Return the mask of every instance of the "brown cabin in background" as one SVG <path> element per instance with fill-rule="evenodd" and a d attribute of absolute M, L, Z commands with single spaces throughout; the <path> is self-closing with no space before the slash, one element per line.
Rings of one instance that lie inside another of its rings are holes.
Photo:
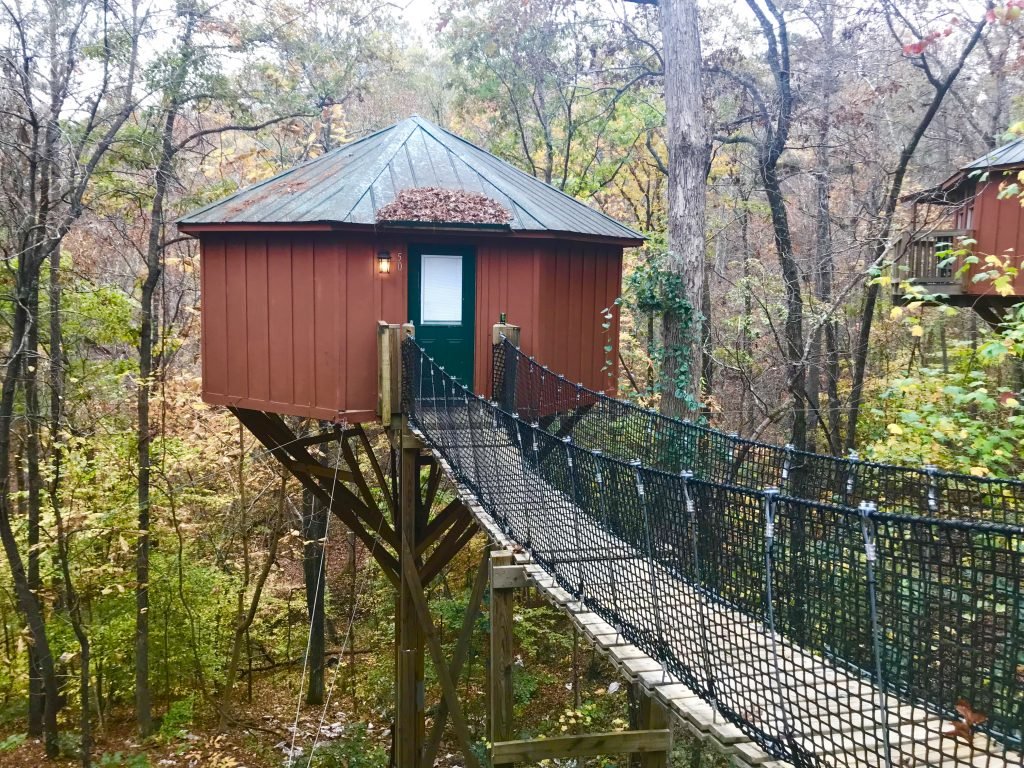
<path fill-rule="evenodd" d="M 419 116 L 413 117 L 248 188 L 183 218 L 177 228 L 201 241 L 203 399 L 209 403 L 335 421 L 359 422 L 374 419 L 377 402 L 377 322 L 414 324 L 418 341 L 447 369 L 480 394 L 490 394 L 492 327 L 504 314 L 508 323 L 521 326 L 521 348 L 564 375 L 598 390 L 612 391 L 617 377 L 603 370 L 606 360 L 618 361 L 618 316 L 606 332 L 602 313 L 620 295 L 623 248 L 643 243 L 641 235 Z"/>
<path fill-rule="evenodd" d="M 901 238 L 896 255 L 905 270 L 899 278 L 920 286 L 929 294 L 940 294 L 943 302 L 956 306 L 972 307 L 989 322 L 1000 322 L 1004 309 L 1024 300 L 1024 269 L 1014 278 L 1012 295 L 1000 297 L 989 280 L 975 280 L 975 276 L 992 268 L 984 263 L 984 256 L 993 255 L 1010 259 L 1014 267 L 1024 267 L 1024 209 L 1017 195 L 1000 199 L 1000 190 L 1024 169 L 1024 136 L 991 152 L 964 166 L 936 187 L 908 196 L 913 205 L 910 230 Z M 963 248 L 971 251 L 982 259 L 982 263 L 970 266 L 961 275 L 962 260 L 939 258 L 938 253 Z"/>

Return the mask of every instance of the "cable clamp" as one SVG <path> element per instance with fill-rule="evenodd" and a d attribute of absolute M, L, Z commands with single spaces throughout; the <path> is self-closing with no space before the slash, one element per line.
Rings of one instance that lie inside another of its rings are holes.
<path fill-rule="evenodd" d="M 780 490 L 776 488 L 768 488 L 763 491 L 765 495 L 765 533 L 766 545 L 770 549 L 774 543 L 775 531 L 775 521 L 776 517 L 775 502 Z"/>
<path fill-rule="evenodd" d="M 876 536 L 872 519 L 871 519 L 877 510 L 876 505 L 872 502 L 864 501 L 859 504 L 858 510 L 860 517 L 862 533 L 865 549 L 865 554 L 869 563 L 873 566 L 877 561 L 877 547 Z"/>

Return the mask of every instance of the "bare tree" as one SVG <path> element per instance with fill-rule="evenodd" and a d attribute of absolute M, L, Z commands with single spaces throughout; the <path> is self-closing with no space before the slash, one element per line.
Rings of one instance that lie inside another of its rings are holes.
<path fill-rule="evenodd" d="M 44 692 L 43 726 L 47 755 L 57 755 L 58 686 L 41 603 L 29 578 L 12 524 L 9 492 L 11 435 L 17 390 L 26 383 L 21 373 L 31 364 L 34 380 L 36 360 L 28 360 L 37 352 L 40 275 L 44 262 L 59 258 L 60 243 L 82 211 L 86 186 L 132 110 L 139 37 L 145 22 L 135 1 L 126 6 L 93 0 L 60 3 L 49 0 L 28 6 L 1 2 L 0 11 L 10 35 L 10 45 L 1 51 L 4 140 L 0 153 L 3 198 L 0 247 L 13 284 L 13 313 L 10 339 L 0 390 L 0 536 L 11 572 L 19 606 L 26 618 Z M 87 47 L 98 54 L 86 67 L 84 51 Z M 128 41 L 127 48 L 110 42 L 115 35 Z M 81 68 L 93 67 L 85 78 Z M 73 119 L 73 131 L 64 123 Z"/>
<path fill-rule="evenodd" d="M 883 265 L 891 236 L 897 207 L 909 166 L 921 141 L 975 48 L 981 40 L 987 24 L 986 16 L 966 27 L 967 33 L 961 48 L 953 58 L 952 64 L 944 73 L 928 49 L 937 37 L 916 25 L 899 6 L 889 0 L 884 0 L 883 5 L 885 20 L 894 39 L 902 44 L 904 35 L 913 35 L 915 42 L 904 46 L 904 52 L 916 69 L 921 71 L 932 90 L 931 98 L 900 152 L 878 215 L 876 230 L 872 238 L 869 262 L 876 271 Z M 851 450 L 857 446 L 857 423 L 861 407 L 867 366 L 870 337 L 880 286 L 879 281 L 869 280 L 866 285 L 859 332 L 854 350 L 852 382 L 847 417 L 846 447 Z M 994 6 L 988 1 L 985 7 L 986 12 Z"/>

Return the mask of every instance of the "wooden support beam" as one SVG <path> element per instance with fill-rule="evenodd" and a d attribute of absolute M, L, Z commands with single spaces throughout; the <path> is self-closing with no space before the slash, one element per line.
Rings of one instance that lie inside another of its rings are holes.
<path fill-rule="evenodd" d="M 420 578 L 424 584 L 430 584 L 436 576 L 438 576 L 455 555 L 465 547 L 478 531 L 475 519 L 470 516 L 465 521 L 449 532 L 431 554 L 420 573 Z"/>
<path fill-rule="evenodd" d="M 232 412 L 261 443 L 322 503 L 341 519 L 365 545 L 382 569 L 386 577 L 396 586 L 400 580 L 399 562 L 387 550 L 382 541 L 368 531 L 355 511 L 344 503 L 344 493 L 332 495 L 311 475 L 297 468 L 297 464 L 317 464 L 303 447 L 295 448 L 293 435 L 278 417 L 276 423 L 270 414 L 247 409 L 229 408 Z M 341 488 L 350 495 L 355 497 L 338 482 L 334 484 L 334 488 Z"/>
<path fill-rule="evenodd" d="M 449 504 L 431 520 L 427 523 L 423 538 L 417 543 L 417 554 L 422 555 L 428 547 L 438 540 L 445 531 L 461 520 L 471 518 L 471 513 L 461 500 L 455 499 Z"/>
<path fill-rule="evenodd" d="M 342 455 L 349 467 L 353 482 L 359 491 L 361 497 L 365 504 L 376 509 L 377 503 L 365 479 L 362 475 L 358 460 L 353 449 L 346 438 L 340 443 Z"/>
<path fill-rule="evenodd" d="M 510 741 L 512 734 L 513 710 L 513 625 L 514 589 L 497 587 L 494 576 L 495 569 L 514 565 L 514 557 L 511 551 L 493 551 L 490 558 L 491 586 L 490 610 L 491 614 L 490 663 L 490 739 L 492 744 Z M 492 751 L 492 764 L 497 765 L 511 760 L 500 760 Z"/>
<path fill-rule="evenodd" d="M 666 753 L 671 747 L 671 732 L 667 729 L 616 732 L 515 741 L 495 742 L 492 747 L 492 764 L 533 763 L 549 759 L 632 753 Z"/>
<path fill-rule="evenodd" d="M 670 730 L 668 713 L 662 704 L 640 690 L 639 695 L 640 708 L 639 715 L 639 728 L 649 731 L 655 731 Z M 668 768 L 669 758 L 671 750 L 671 738 L 669 744 L 663 751 L 655 750 L 645 751 L 641 757 L 641 768 Z"/>
<path fill-rule="evenodd" d="M 342 438 L 343 432 L 336 428 L 329 431 L 307 436 L 296 441 L 295 445 L 303 447 L 308 447 L 338 440 Z"/>
<path fill-rule="evenodd" d="M 458 680 L 471 644 L 474 629 L 488 582 L 490 558 L 489 550 L 486 548 L 479 564 L 469 600 L 450 666 L 450 674 L 453 681 Z M 447 701 L 442 699 L 436 714 L 429 739 L 424 751 L 424 758 L 421 768 L 433 768 L 434 763 L 448 717 Z"/>
<path fill-rule="evenodd" d="M 391 513 L 392 519 L 396 519 L 397 505 L 389 483 L 377 458 L 368 435 L 362 425 L 358 424 L 354 429 L 361 443 L 370 463 L 373 472 L 386 503 Z"/>
<path fill-rule="evenodd" d="M 335 480 L 335 479 L 346 482 L 352 482 L 356 479 L 353 472 L 349 470 L 340 468 L 337 469 L 320 464 L 316 462 L 307 462 L 293 461 L 289 459 L 284 462 L 287 468 L 293 471 L 299 471 L 321 479 Z"/>

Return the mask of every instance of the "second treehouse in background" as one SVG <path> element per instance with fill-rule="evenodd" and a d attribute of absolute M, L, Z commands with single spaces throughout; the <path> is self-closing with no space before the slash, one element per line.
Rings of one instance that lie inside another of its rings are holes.
<path fill-rule="evenodd" d="M 1018 176 L 1024 171 L 1024 141 L 1023 137 L 992 151 L 962 167 L 940 184 L 906 198 L 913 204 L 910 228 L 899 241 L 895 255 L 901 271 L 893 280 L 904 281 L 949 305 L 972 308 L 989 323 L 999 324 L 1006 309 L 1024 300 L 1024 208 L 1019 194 L 1007 194 L 1008 184 L 1019 184 Z M 911 299 L 911 295 L 897 285 L 897 298 Z"/>

